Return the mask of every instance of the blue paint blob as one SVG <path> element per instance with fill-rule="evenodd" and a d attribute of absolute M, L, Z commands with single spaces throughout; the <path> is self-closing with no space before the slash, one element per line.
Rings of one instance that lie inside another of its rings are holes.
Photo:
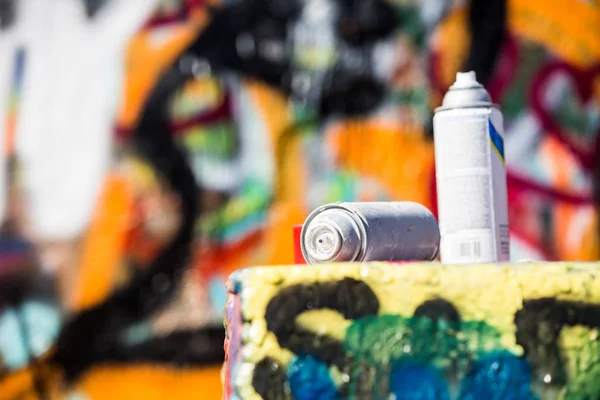
<path fill-rule="evenodd" d="M 403 360 L 393 367 L 390 377 L 390 392 L 395 395 L 395 400 L 449 400 L 449 394 L 447 385 L 444 378 L 432 367 L 426 365 L 412 360 Z"/>
<path fill-rule="evenodd" d="M 287 374 L 292 396 L 296 400 L 332 400 L 338 398 L 337 389 L 330 376 L 328 368 L 325 363 L 311 356 L 308 355 L 304 356 L 299 356 L 291 362 L 288 368 Z"/>
<path fill-rule="evenodd" d="M 480 399 L 495 400 L 534 400 L 536 398 L 531 389 L 531 385 L 532 373 L 527 361 L 508 352 L 501 352 L 488 355 L 475 362 L 472 368 L 463 381 L 458 400 L 476 400 Z"/>

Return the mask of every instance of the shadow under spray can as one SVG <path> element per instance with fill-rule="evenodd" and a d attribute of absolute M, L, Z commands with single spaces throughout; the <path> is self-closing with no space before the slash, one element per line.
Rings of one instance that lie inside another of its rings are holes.
<path fill-rule="evenodd" d="M 316 264 L 332 262 L 433 260 L 437 255 L 440 241 L 440 234 L 436 218 L 427 208 L 420 204 L 412 202 L 365 202 L 361 203 L 335 203 L 322 206 L 314 210 L 308 217 L 303 226 L 301 234 L 301 248 L 303 256 L 309 264 Z"/>
<path fill-rule="evenodd" d="M 441 237 L 440 256 L 443 263 L 500 262 L 509 260 L 509 235 L 506 176 L 503 133 L 503 118 L 498 106 L 492 103 L 489 93 L 476 79 L 475 72 L 457 73 L 456 81 L 445 95 L 442 106 L 437 109 L 433 120 L 434 130 L 435 158 L 439 222 Z"/>

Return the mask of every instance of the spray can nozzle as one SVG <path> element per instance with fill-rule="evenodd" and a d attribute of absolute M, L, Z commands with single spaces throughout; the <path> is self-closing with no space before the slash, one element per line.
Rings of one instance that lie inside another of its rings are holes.
<path fill-rule="evenodd" d="M 467 72 L 457 72 L 456 77 L 456 83 L 461 84 L 477 82 L 476 74 L 475 71 L 471 71 Z"/>
<path fill-rule="evenodd" d="M 475 71 L 470 71 L 468 72 L 456 72 L 456 79 L 455 83 L 450 87 L 453 89 L 459 89 L 477 87 L 483 87 L 477 80 Z"/>
<path fill-rule="evenodd" d="M 450 86 L 449 90 L 445 96 L 442 105 L 439 109 L 456 108 L 463 108 L 468 105 L 471 106 L 485 106 L 492 105 L 492 101 L 489 94 L 481 83 L 477 81 L 477 79 L 475 71 L 470 71 L 466 72 L 458 72 L 456 75 L 456 80 L 454 84 Z"/>

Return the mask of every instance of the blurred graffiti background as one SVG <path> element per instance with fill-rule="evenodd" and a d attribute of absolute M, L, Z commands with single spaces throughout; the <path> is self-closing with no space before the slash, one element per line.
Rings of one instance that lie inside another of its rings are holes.
<path fill-rule="evenodd" d="M 457 71 L 473 68 L 505 115 L 512 258 L 543 260 L 598 260 L 599 231 L 596 208 L 598 133 L 600 129 L 600 2 L 593 0 L 213 0 L 0 0 L 0 399 L 59 398 L 219 398 L 223 339 L 222 317 L 227 274 L 245 266 L 293 263 L 292 225 L 301 223 L 314 207 L 332 201 L 412 200 L 436 210 L 431 116 Z"/>

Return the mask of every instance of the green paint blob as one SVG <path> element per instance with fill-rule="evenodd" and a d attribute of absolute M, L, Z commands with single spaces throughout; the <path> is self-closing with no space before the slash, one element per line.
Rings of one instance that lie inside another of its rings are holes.
<path fill-rule="evenodd" d="M 417 317 L 407 318 L 396 315 L 384 315 L 380 316 L 364 318 L 353 323 L 347 330 L 344 345 L 346 350 L 354 356 L 380 368 L 389 366 L 389 364 L 408 358 L 444 369 L 452 366 L 467 367 L 471 359 L 481 353 L 503 350 L 500 333 L 485 323 L 476 321 L 458 322 L 452 322 L 441 319 L 434 321 L 425 317 Z"/>

